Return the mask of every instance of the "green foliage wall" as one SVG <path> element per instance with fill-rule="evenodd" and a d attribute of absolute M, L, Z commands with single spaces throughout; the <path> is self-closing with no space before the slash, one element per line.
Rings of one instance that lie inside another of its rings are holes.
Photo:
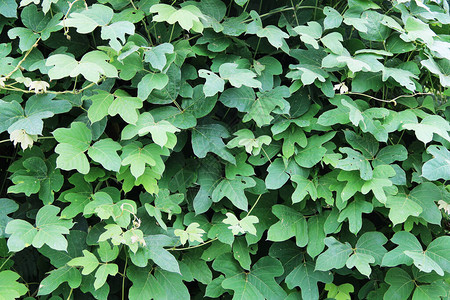
<path fill-rule="evenodd" d="M 205 297 L 231 299 L 450 299 L 450 151 L 450 89 L 450 15 L 446 0 L 324 0 L 205 0 L 195 1 L 123 0 L 75 1 L 57 0 L 1 0 L 0 13 L 0 299 L 199 299 Z"/>

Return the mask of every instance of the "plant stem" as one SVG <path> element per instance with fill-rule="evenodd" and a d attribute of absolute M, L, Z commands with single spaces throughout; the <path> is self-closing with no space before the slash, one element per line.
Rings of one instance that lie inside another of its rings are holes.
<path fill-rule="evenodd" d="M 252 211 L 259 201 L 262 195 L 263 194 L 260 194 L 253 205 L 252 206 L 251 208 L 248 212 L 246 216 L 246 217 L 249 216 Z"/>

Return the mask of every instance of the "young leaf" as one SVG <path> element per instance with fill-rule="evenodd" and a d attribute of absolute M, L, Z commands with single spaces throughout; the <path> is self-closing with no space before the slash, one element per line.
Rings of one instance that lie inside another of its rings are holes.
<path fill-rule="evenodd" d="M 190 5 L 184 6 L 178 10 L 171 6 L 166 4 L 156 4 L 151 6 L 150 11 L 152 13 L 157 13 L 157 15 L 153 16 L 153 21 L 158 22 L 162 22 L 164 21 L 170 24 L 178 23 L 183 29 L 188 30 L 192 29 L 194 31 L 200 33 L 203 31 L 203 26 L 200 20 L 204 18 L 202 12 L 195 5 Z"/>
<path fill-rule="evenodd" d="M 190 242 L 194 242 L 196 241 L 201 243 L 203 242 L 202 235 L 206 232 L 202 229 L 197 227 L 201 226 L 197 223 L 195 222 L 190 224 L 189 225 L 185 230 L 176 229 L 174 232 L 175 235 L 180 237 L 181 244 L 185 245 L 184 244 L 189 240 Z"/>
<path fill-rule="evenodd" d="M 246 152 L 255 156 L 259 154 L 261 150 L 263 145 L 269 145 L 271 141 L 270 137 L 266 135 L 259 136 L 258 138 L 255 138 L 253 132 L 247 129 L 242 129 L 237 131 L 232 135 L 237 136 L 229 141 L 227 145 L 228 148 L 245 147 Z"/>
<path fill-rule="evenodd" d="M 230 213 L 226 213 L 227 218 L 222 221 L 223 223 L 231 225 L 227 228 L 232 230 L 233 235 L 237 235 L 240 233 L 244 234 L 247 232 L 251 234 L 256 235 L 256 229 L 254 225 L 252 224 L 258 223 L 259 219 L 255 216 L 251 216 L 251 215 L 245 217 L 241 220 L 238 220 L 236 216 L 235 215 Z"/>

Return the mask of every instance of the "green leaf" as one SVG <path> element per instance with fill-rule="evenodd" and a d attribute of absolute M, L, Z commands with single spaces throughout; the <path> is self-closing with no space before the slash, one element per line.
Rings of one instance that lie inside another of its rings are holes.
<path fill-rule="evenodd" d="M 411 265 L 413 262 L 413 260 L 403 252 L 410 250 L 423 249 L 420 243 L 414 235 L 408 232 L 400 231 L 395 233 L 393 237 L 391 238 L 391 242 L 397 244 L 398 246 L 384 255 L 382 261 L 382 265 L 390 267 L 396 266 L 402 264 Z"/>
<path fill-rule="evenodd" d="M 404 251 L 405 254 L 413 259 L 414 265 L 422 271 L 428 273 L 434 270 L 439 276 L 444 276 L 444 272 L 450 272 L 450 254 L 447 250 L 450 245 L 450 236 L 442 236 L 437 238 L 430 243 L 425 251 L 423 251 L 421 246 L 420 249 L 411 249 Z"/>
<path fill-rule="evenodd" d="M 89 33 L 99 26 L 107 25 L 111 20 L 113 16 L 113 10 L 106 6 L 99 4 L 94 4 L 87 9 L 81 11 L 80 13 L 74 12 L 71 13 L 68 18 L 61 22 L 60 25 L 67 27 L 72 27 L 76 28 L 77 32 L 83 34 Z M 102 27 L 102 32 L 104 28 Z"/>
<path fill-rule="evenodd" d="M 291 208 L 287 206 L 281 205 L 273 205 L 272 210 L 273 214 L 280 220 L 271 226 L 268 231 L 267 235 L 267 239 L 271 241 L 278 242 L 288 240 L 293 237 L 295 237 L 297 246 L 300 247 L 304 247 L 308 242 L 308 237 L 307 224 L 306 220 L 302 214 Z"/>
<path fill-rule="evenodd" d="M 40 248 L 46 243 L 51 249 L 67 251 L 67 241 L 62 234 L 68 234 L 70 228 L 75 224 L 70 220 L 62 220 L 55 215 L 61 210 L 57 207 L 50 205 L 46 205 L 39 210 L 36 216 L 36 228 L 24 220 L 16 219 L 8 223 L 5 230 L 6 234 L 11 234 L 11 236 L 8 240 L 8 247 L 10 251 L 17 252 L 32 244 L 36 248 Z"/>
<path fill-rule="evenodd" d="M 334 8 L 327 6 L 325 6 L 323 12 L 326 16 L 324 20 L 324 26 L 325 30 L 339 27 L 341 25 L 343 18 L 338 11 L 337 12 Z"/>
<path fill-rule="evenodd" d="M 343 41 L 343 38 L 341 34 L 337 32 L 332 32 L 321 38 L 321 41 L 325 47 L 326 47 L 336 54 L 342 54 L 344 50 L 343 46 L 341 42 Z"/>
<path fill-rule="evenodd" d="M 79 62 L 72 57 L 65 54 L 55 54 L 49 57 L 46 61 L 46 66 L 54 66 L 49 70 L 48 74 L 51 80 L 60 79 L 66 77 L 76 77 L 81 74 L 87 80 L 94 82 L 98 82 L 101 74 L 107 77 L 118 77 L 117 69 L 106 61 L 111 59 L 104 52 L 98 51 L 92 51 L 85 54 Z"/>
<path fill-rule="evenodd" d="M 164 290 L 158 283 L 152 273 L 152 268 L 139 268 L 132 265 L 127 270 L 127 276 L 133 284 L 130 289 L 128 295 L 129 299 L 137 300 L 138 299 L 150 299 L 154 298 L 158 295 L 164 294 Z"/>
<path fill-rule="evenodd" d="M 250 166 L 252 165 L 246 163 L 247 158 L 247 154 L 244 152 L 239 153 L 241 154 L 236 155 L 236 165 L 228 164 L 225 167 L 225 177 L 229 179 L 234 179 L 237 175 L 246 176 L 250 176 L 255 175 L 253 166 Z"/>
<path fill-rule="evenodd" d="M 336 131 L 332 131 L 320 136 L 321 135 L 314 135 L 308 138 L 306 147 L 302 148 L 303 149 L 298 149 L 297 153 L 294 158 L 298 165 L 302 167 L 308 168 L 312 167 L 321 161 L 327 151 L 327 149 L 322 145 L 330 140 L 336 135 Z"/>
<path fill-rule="evenodd" d="M 405 33 L 400 35 L 401 38 L 406 41 L 413 41 L 419 39 L 423 40 L 427 44 L 429 45 L 433 43 L 433 38 L 437 34 L 432 30 L 430 29 L 429 25 L 418 19 L 410 16 L 406 19 L 405 26 Z"/>
<path fill-rule="evenodd" d="M 373 171 L 371 166 L 367 158 L 359 152 L 347 147 L 339 148 L 341 153 L 347 154 L 346 158 L 337 162 L 336 168 L 348 171 L 356 170 L 360 170 L 360 177 L 365 180 L 371 180 L 373 177 Z"/>
<path fill-rule="evenodd" d="M 320 216 L 316 215 L 317 216 L 310 217 L 307 223 L 308 225 L 308 236 L 307 253 L 313 258 L 322 252 L 325 247 L 325 237 L 326 235 L 324 231 L 324 226 L 325 220 L 324 216 Z"/>
<path fill-rule="evenodd" d="M 161 268 L 169 272 L 180 273 L 180 268 L 178 262 L 174 256 L 170 252 L 162 247 L 173 245 L 173 240 L 165 235 L 149 235 L 144 238 L 146 244 L 144 248 L 145 254 L 148 260 L 150 259 Z"/>
<path fill-rule="evenodd" d="M 292 202 L 295 203 L 300 202 L 304 199 L 307 194 L 309 194 L 312 200 L 316 200 L 317 198 L 317 187 L 314 181 L 300 175 L 292 175 L 291 180 L 297 184 L 294 192 L 292 195 Z"/>
<path fill-rule="evenodd" d="M 261 82 L 255 79 L 254 79 L 257 75 L 253 72 L 251 70 L 239 68 L 238 64 L 232 63 L 223 63 L 219 68 L 219 73 L 221 78 L 229 81 L 234 87 L 239 88 L 242 86 L 246 86 L 256 88 L 261 88 Z"/>
<path fill-rule="evenodd" d="M 427 148 L 427 152 L 434 156 L 434 157 L 423 164 L 422 169 L 422 175 L 427 179 L 433 181 L 441 179 L 450 180 L 450 152 L 442 146 L 431 145 Z"/>
<path fill-rule="evenodd" d="M 67 241 L 63 235 L 65 234 L 69 234 L 69 230 L 75 224 L 70 220 L 63 220 L 56 214 L 61 210 L 57 206 L 47 205 L 41 208 L 38 212 L 36 216 L 36 227 L 37 231 L 36 235 L 33 239 L 33 246 L 36 248 L 41 248 L 45 244 L 51 248 L 57 250 L 62 250 L 66 251 L 68 245 Z"/>
<path fill-rule="evenodd" d="M 124 121 L 130 124 L 136 124 L 139 114 L 137 110 L 143 106 L 142 100 L 136 97 L 130 97 L 127 93 L 120 90 L 115 91 L 115 100 L 111 104 L 108 109 L 109 115 L 114 116 L 119 114 Z"/>
<path fill-rule="evenodd" d="M 79 266 L 83 267 L 83 269 L 81 273 L 83 275 L 87 275 L 91 273 L 96 269 L 99 264 L 99 263 L 95 255 L 90 252 L 86 250 L 83 250 L 83 257 L 78 257 L 73 259 L 68 262 L 67 263 L 68 266 Z"/>
<path fill-rule="evenodd" d="M 52 95 L 35 95 L 30 97 L 25 106 L 25 110 L 23 111 L 20 105 L 15 101 L 8 104 L 0 102 L 0 107 L 6 110 L 4 119 L 0 117 L 0 120 L 5 121 L 7 125 L 8 132 L 11 133 L 16 130 L 23 129 L 29 134 L 34 134 L 41 135 L 43 128 L 43 119 L 52 117 L 56 114 L 64 113 L 70 110 L 71 106 L 69 102 L 65 100 L 51 100 L 55 97 Z"/>
<path fill-rule="evenodd" d="M 391 77 L 401 85 L 413 92 L 417 89 L 416 88 L 414 81 L 410 78 L 417 79 L 418 79 L 418 77 L 409 71 L 397 68 L 389 68 L 385 67 L 383 70 L 382 79 L 384 81 L 388 80 L 390 76 Z"/>
<path fill-rule="evenodd" d="M 359 33 L 361 37 L 366 40 L 383 42 L 389 37 L 391 30 L 383 24 L 384 15 L 374 11 L 365 11 L 361 14 L 361 18 L 367 21 L 366 25 L 367 31 Z"/>
<path fill-rule="evenodd" d="M 355 249 L 355 253 L 359 253 L 369 255 L 374 258 L 374 264 L 381 265 L 383 258 L 387 251 L 383 246 L 388 240 L 383 234 L 379 232 L 374 231 L 372 232 L 367 232 L 360 236 L 356 244 Z"/>
<path fill-rule="evenodd" d="M 82 231 L 76 230 L 71 230 L 67 238 L 68 244 L 67 251 L 59 251 L 51 248 L 46 245 L 37 250 L 46 257 L 49 258 L 51 263 L 54 267 L 59 268 L 65 266 L 67 262 L 74 258 L 82 256 L 82 251 L 87 247 L 86 243 L 86 239 L 87 233 Z"/>
<path fill-rule="evenodd" d="M 251 261 L 248 244 L 247 243 L 244 237 L 236 237 L 236 238 L 232 246 L 233 256 L 239 263 L 242 268 L 246 270 L 250 270 Z"/>
<path fill-rule="evenodd" d="M 240 267 L 233 263 L 232 258 L 225 254 L 216 259 L 213 264 L 213 268 L 225 274 L 225 279 L 222 283 L 222 288 L 234 290 L 233 299 L 284 299 L 286 295 L 285 291 L 278 285 L 274 279 L 274 277 L 280 276 L 283 272 L 283 267 L 279 261 L 271 257 L 266 256 L 257 261 L 253 266 L 249 272 L 243 272 Z"/>
<path fill-rule="evenodd" d="M 82 277 L 80 273 L 75 267 L 64 266 L 49 272 L 49 275 L 41 281 L 37 295 L 39 296 L 43 295 L 47 295 L 54 291 L 57 287 L 61 285 L 62 283 L 67 282 L 71 288 L 78 288 L 81 283 Z"/>
<path fill-rule="evenodd" d="M 255 99 L 255 93 L 252 88 L 251 88 L 244 85 L 239 88 L 230 88 L 225 90 L 221 95 L 219 99 L 225 106 L 230 107 L 237 108 L 241 112 L 248 112 L 253 103 Z"/>
<path fill-rule="evenodd" d="M 164 119 L 156 123 L 153 117 L 149 112 L 145 112 L 139 116 L 135 125 L 131 124 L 127 125 L 122 131 L 122 139 L 127 140 L 132 138 L 136 135 L 143 136 L 151 133 L 152 138 L 155 143 L 162 147 L 167 146 L 170 137 L 176 132 L 180 131 L 180 130 Z"/>
<path fill-rule="evenodd" d="M 29 289 L 23 284 L 16 281 L 20 278 L 20 275 L 14 272 L 9 270 L 4 271 L 0 272 L 0 299 L 16 299 L 26 294 Z M 1 10 L 1 5 L 0 8 Z"/>
<path fill-rule="evenodd" d="M 98 141 L 88 148 L 88 155 L 95 161 L 101 164 L 105 169 L 117 172 L 119 171 L 121 164 L 121 160 L 117 152 L 117 151 L 122 149 L 121 145 L 109 138 L 103 139 Z"/>
<path fill-rule="evenodd" d="M 283 111 L 289 111 L 290 106 L 288 102 L 284 99 L 290 96 L 289 89 L 285 86 L 279 86 L 272 90 L 265 92 L 261 93 L 257 92 L 257 99 L 253 103 L 250 108 L 247 115 L 243 119 L 243 123 L 253 119 L 259 127 L 270 124 L 273 118 L 270 114 L 277 107 Z"/>
<path fill-rule="evenodd" d="M 361 188 L 361 193 L 367 194 L 371 189 L 377 199 L 382 203 L 386 203 L 387 198 L 385 192 L 385 188 L 392 186 L 392 182 L 388 179 L 396 175 L 395 170 L 391 166 L 387 165 L 380 165 L 375 167 L 373 171 L 373 178 L 367 181 L 365 181 Z M 387 148 L 386 146 L 383 150 Z"/>
<path fill-rule="evenodd" d="M 328 248 L 326 251 L 319 255 L 317 259 L 316 264 L 315 270 L 323 271 L 327 271 L 333 269 L 333 268 L 338 269 L 342 268 L 346 263 L 349 256 L 352 252 L 352 248 L 348 242 L 344 244 L 338 241 L 333 237 L 326 237 L 324 241 Z"/>
<path fill-rule="evenodd" d="M 223 79 L 213 72 L 203 69 L 199 69 L 198 72 L 199 77 L 207 79 L 203 87 L 203 91 L 206 97 L 211 97 L 215 95 L 219 92 L 223 92 L 224 90 L 224 85 L 225 83 Z"/>
<path fill-rule="evenodd" d="M 414 123 L 408 122 L 403 124 L 403 128 L 414 131 L 417 138 L 425 144 L 431 142 L 433 138 L 433 134 L 436 134 L 440 136 L 450 142 L 450 137 L 448 133 L 450 130 L 450 124 L 446 120 L 441 117 L 437 115 L 428 115 L 419 123 Z"/>
<path fill-rule="evenodd" d="M 53 134 L 55 138 L 59 143 L 55 149 L 55 152 L 59 154 L 59 155 L 56 161 L 57 167 L 66 170 L 76 169 L 83 174 L 88 174 L 90 167 L 87 158 L 84 152 L 89 148 L 92 137 L 91 131 L 87 128 L 85 124 L 80 122 L 73 122 L 70 128 L 60 128 L 54 131 Z"/>
<path fill-rule="evenodd" d="M 295 28 L 292 29 L 299 34 L 302 41 L 312 46 L 316 49 L 319 49 L 319 46 L 316 40 L 322 37 L 322 26 L 318 23 L 314 21 L 310 21 L 305 25 L 295 27 Z"/>
<path fill-rule="evenodd" d="M 128 144 L 122 148 L 122 155 L 121 153 L 122 165 L 125 166 L 130 165 L 130 169 L 132 174 L 136 179 L 144 173 L 146 165 L 148 165 L 156 168 L 160 168 L 164 169 L 164 165 L 160 157 L 160 155 L 165 153 L 165 151 L 155 144 L 150 144 L 143 147 L 140 142 L 133 142 Z"/>
<path fill-rule="evenodd" d="M 34 32 L 30 29 L 21 27 L 17 27 L 10 29 L 8 32 L 8 36 L 10 39 L 14 39 L 18 37 L 19 37 L 20 41 L 19 42 L 19 46 L 20 50 L 24 52 L 30 50 L 39 38 L 39 34 L 38 34 Z"/>
<path fill-rule="evenodd" d="M 146 51 L 144 54 L 145 54 L 145 61 L 151 63 L 152 67 L 158 70 L 163 71 L 163 70 L 166 65 L 167 61 L 166 54 L 170 54 L 174 53 L 174 48 L 172 44 L 168 43 L 163 43 Z"/>
<path fill-rule="evenodd" d="M 430 223 L 435 224 L 440 224 L 441 220 L 441 215 L 437 208 L 435 202 L 442 198 L 436 186 L 432 183 L 427 182 L 419 185 L 409 192 L 400 192 L 396 195 L 387 197 L 386 207 L 391 208 L 389 215 L 394 224 L 403 223 L 409 215 L 418 216 Z"/>
<path fill-rule="evenodd" d="M 354 292 L 354 288 L 352 284 L 347 283 L 336 286 L 335 284 L 331 283 L 327 283 L 325 286 L 325 290 L 329 291 L 328 292 L 327 296 L 328 298 L 332 298 L 338 300 L 346 300 L 351 299 L 350 293 Z"/>
<path fill-rule="evenodd" d="M 203 251 L 191 252 L 187 253 L 183 256 L 182 262 L 186 265 L 192 275 L 192 277 L 203 284 L 208 285 L 212 282 L 212 273 L 209 266 L 207 264 L 205 260 L 201 260 L 200 256 Z"/>
<path fill-rule="evenodd" d="M 386 292 L 385 297 L 389 299 L 408 299 L 410 295 L 414 288 L 414 282 L 411 278 L 407 272 L 399 268 L 388 269 L 388 271 L 386 274 L 385 280 L 390 286 Z"/>
<path fill-rule="evenodd" d="M 215 188 L 211 196 L 213 202 L 217 202 L 226 197 L 232 202 L 234 206 L 242 210 L 247 211 L 248 209 L 248 201 L 246 196 L 244 190 L 255 186 L 256 182 L 250 177 L 235 176 L 237 177 L 231 180 L 227 179 L 223 179 Z"/>
<path fill-rule="evenodd" d="M 285 280 L 288 288 L 292 289 L 297 286 L 301 288 L 302 294 L 302 299 L 319 299 L 319 291 L 317 285 L 318 282 L 329 283 L 333 280 L 333 275 L 329 272 L 317 271 L 313 262 L 308 261 L 303 263 L 298 264 L 287 276 Z"/>
<path fill-rule="evenodd" d="M 64 179 L 58 170 L 53 169 L 54 167 L 54 162 L 46 164 L 40 157 L 30 157 L 23 162 L 23 167 L 27 170 L 24 172 L 15 172 L 10 178 L 15 185 L 8 188 L 8 193 L 24 193 L 28 196 L 39 191 L 39 198 L 43 201 L 44 205 L 51 204 L 54 200 L 54 192 L 60 190 L 63 184 Z M 53 170 L 49 173 L 48 169 Z"/>
<path fill-rule="evenodd" d="M 109 275 L 113 276 L 117 274 L 118 270 L 118 268 L 117 264 L 102 264 L 97 270 L 95 274 L 94 288 L 97 290 L 105 284 L 108 276 Z"/>
<path fill-rule="evenodd" d="M 169 81 L 169 77 L 165 74 L 161 73 L 152 73 L 144 76 L 139 83 L 137 87 L 138 87 L 138 98 L 142 100 L 146 100 L 149 96 L 153 90 L 162 90 L 167 85 Z"/>
<path fill-rule="evenodd" d="M 395 225 L 400 223 L 404 223 L 409 216 L 419 216 L 423 210 L 421 206 L 413 200 L 408 197 L 408 195 L 399 193 L 399 194 L 392 196 L 388 196 L 385 206 L 390 209 L 389 218 L 392 222 Z"/>
<path fill-rule="evenodd" d="M 0 236 L 1 238 L 5 237 L 5 228 L 9 221 L 14 220 L 6 215 L 16 211 L 19 207 L 17 203 L 15 201 L 5 198 L 0 198 Z"/>
<path fill-rule="evenodd" d="M 89 97 L 83 97 L 83 99 L 88 99 L 92 101 L 92 105 L 88 108 L 88 118 L 92 123 L 97 122 L 101 120 L 108 115 L 108 110 L 110 106 L 114 100 L 114 96 L 108 92 L 100 90 L 95 90 L 96 94 Z"/>
<path fill-rule="evenodd" d="M 7 18 L 16 18 L 17 16 L 17 9 L 18 5 L 17 5 L 16 1 L 12 0 L 2 0 L 4 1 L 0 1 L 0 14 Z"/>
<path fill-rule="evenodd" d="M 200 158 L 204 158 L 209 151 L 216 154 L 225 160 L 233 164 L 237 163 L 234 157 L 227 149 L 225 145 L 221 139 L 229 137 L 229 133 L 227 129 L 223 126 L 217 123 L 213 123 L 211 124 L 206 124 L 198 125 L 193 129 L 192 134 L 192 147 L 195 155 Z"/>
<path fill-rule="evenodd" d="M 114 50 L 118 52 L 122 49 L 122 44 L 126 43 L 125 34 L 132 35 L 134 34 L 135 30 L 133 23 L 126 21 L 120 21 L 111 24 L 107 26 L 102 26 L 101 33 L 101 38 L 105 40 L 106 39 L 110 40 L 109 44 Z"/>
<path fill-rule="evenodd" d="M 339 214 L 338 222 L 342 222 L 346 219 L 348 219 L 349 225 L 349 230 L 356 235 L 362 227 L 362 213 L 371 213 L 373 209 L 373 205 L 370 203 L 364 200 L 364 197 L 355 197 L 355 200 L 348 204 L 346 208 Z"/>

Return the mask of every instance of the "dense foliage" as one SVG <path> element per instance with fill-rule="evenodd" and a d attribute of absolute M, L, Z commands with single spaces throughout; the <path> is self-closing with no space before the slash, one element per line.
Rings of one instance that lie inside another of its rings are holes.
<path fill-rule="evenodd" d="M 299 0 L 205 0 L 195 1 L 123 0 L 75 1 L 57 0 L 1 0 L 0 5 L 0 189 L 0 299 L 151 299 L 229 298 L 238 299 L 450 299 L 450 151 L 450 89 L 450 10 L 446 0 Z"/>

